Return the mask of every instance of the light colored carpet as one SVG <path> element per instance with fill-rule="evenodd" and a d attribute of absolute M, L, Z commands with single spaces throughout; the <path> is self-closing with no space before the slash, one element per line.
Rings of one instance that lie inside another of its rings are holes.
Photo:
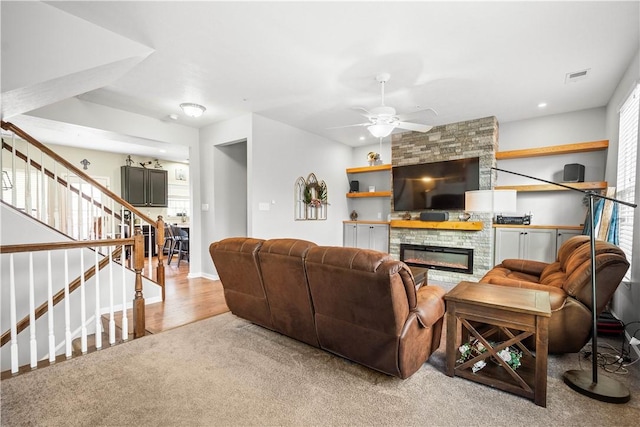
<path fill-rule="evenodd" d="M 442 346 L 419 371 L 407 380 L 389 377 L 249 323 L 229 313 L 221 315 L 158 334 L 146 337 L 2 381 L 1 422 L 3 426 L 85 426 L 108 425 L 118 426 L 307 425 L 422 425 L 514 425 L 637 426 L 640 421 L 640 391 L 637 374 L 614 377 L 630 388 L 632 397 L 629 403 L 618 405 L 599 402 L 572 391 L 561 381 L 564 370 L 579 368 L 577 355 L 550 356 L 547 408 L 538 407 L 529 400 L 459 378 L 450 378 L 444 374 L 444 352 Z"/>

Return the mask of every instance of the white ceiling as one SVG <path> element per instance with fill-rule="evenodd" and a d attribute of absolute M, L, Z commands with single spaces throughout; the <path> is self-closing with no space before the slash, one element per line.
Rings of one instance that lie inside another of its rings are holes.
<path fill-rule="evenodd" d="M 383 71 L 392 74 L 386 89 L 386 102 L 411 121 L 436 125 L 495 115 L 500 123 L 606 105 L 615 88 L 639 48 L 639 2 L 415 2 L 378 1 L 374 2 L 320 2 L 110 1 L 54 1 L 50 5 L 154 50 L 120 78 L 78 97 L 83 100 L 164 120 L 171 114 L 179 114 L 178 123 L 198 128 L 251 112 L 354 146 L 376 142 L 362 127 L 330 128 L 364 122 L 356 107 L 372 108 L 380 104 L 379 86 L 374 77 Z M 186 118 L 177 107 L 182 101 L 203 104 L 208 110 L 198 119 Z M 565 84 L 565 74 L 588 69 L 587 79 Z M 538 103 L 547 102 L 547 108 L 540 109 Z M 436 109 L 437 116 L 426 108 Z"/>

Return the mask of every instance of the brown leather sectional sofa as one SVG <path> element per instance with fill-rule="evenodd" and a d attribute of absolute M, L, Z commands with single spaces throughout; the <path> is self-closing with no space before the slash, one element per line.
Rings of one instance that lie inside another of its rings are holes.
<path fill-rule="evenodd" d="M 575 236 L 565 242 L 560 248 L 555 262 L 549 263 L 519 259 L 505 259 L 486 274 L 479 282 L 504 286 L 519 287 L 550 292 L 551 316 L 549 322 L 549 337 L 548 348 L 550 353 L 567 353 L 578 352 L 588 341 L 591 335 L 592 317 L 591 261 L 590 236 Z M 596 315 L 600 314 L 608 304 L 624 276 L 629 266 L 623 251 L 613 244 L 598 240 L 595 247 L 596 277 Z"/>
<path fill-rule="evenodd" d="M 422 286 L 417 289 L 410 269 L 403 263 L 382 252 L 352 248 L 319 246 L 311 242 L 297 239 L 279 239 L 263 240 L 243 237 L 225 239 L 211 244 L 209 251 L 224 288 L 226 302 L 232 313 L 254 323 L 387 374 L 406 379 L 418 370 L 440 344 L 445 307 L 443 297 L 446 291 L 436 286 Z"/>

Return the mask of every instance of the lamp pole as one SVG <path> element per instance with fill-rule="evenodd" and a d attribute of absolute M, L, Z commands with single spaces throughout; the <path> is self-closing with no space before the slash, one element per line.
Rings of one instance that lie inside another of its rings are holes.
<path fill-rule="evenodd" d="M 612 378 L 604 377 L 598 380 L 597 363 L 597 339 L 596 286 L 595 241 L 594 197 L 599 197 L 634 208 L 638 205 L 605 196 L 596 195 L 592 192 L 579 189 L 563 184 L 507 170 L 491 167 L 491 169 L 551 184 L 589 195 L 590 246 L 591 258 L 592 332 L 592 371 L 590 375 L 588 371 L 582 370 L 570 370 L 565 372 L 563 376 L 564 381 L 569 387 L 582 394 L 600 401 L 611 403 L 627 403 L 630 399 L 630 393 L 628 388 Z"/>

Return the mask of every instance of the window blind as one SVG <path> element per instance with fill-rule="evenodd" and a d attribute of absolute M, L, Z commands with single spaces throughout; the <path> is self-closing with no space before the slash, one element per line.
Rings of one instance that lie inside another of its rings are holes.
<path fill-rule="evenodd" d="M 637 170 L 638 124 L 640 113 L 640 85 L 637 85 L 620 109 L 619 130 L 619 138 L 617 178 L 617 188 L 616 197 L 623 201 L 635 203 L 636 177 Z M 625 253 L 629 262 L 632 260 L 634 221 L 634 208 L 619 203 L 618 207 L 619 215 L 619 246 Z M 632 267 L 630 267 L 623 280 L 630 281 Z"/>

